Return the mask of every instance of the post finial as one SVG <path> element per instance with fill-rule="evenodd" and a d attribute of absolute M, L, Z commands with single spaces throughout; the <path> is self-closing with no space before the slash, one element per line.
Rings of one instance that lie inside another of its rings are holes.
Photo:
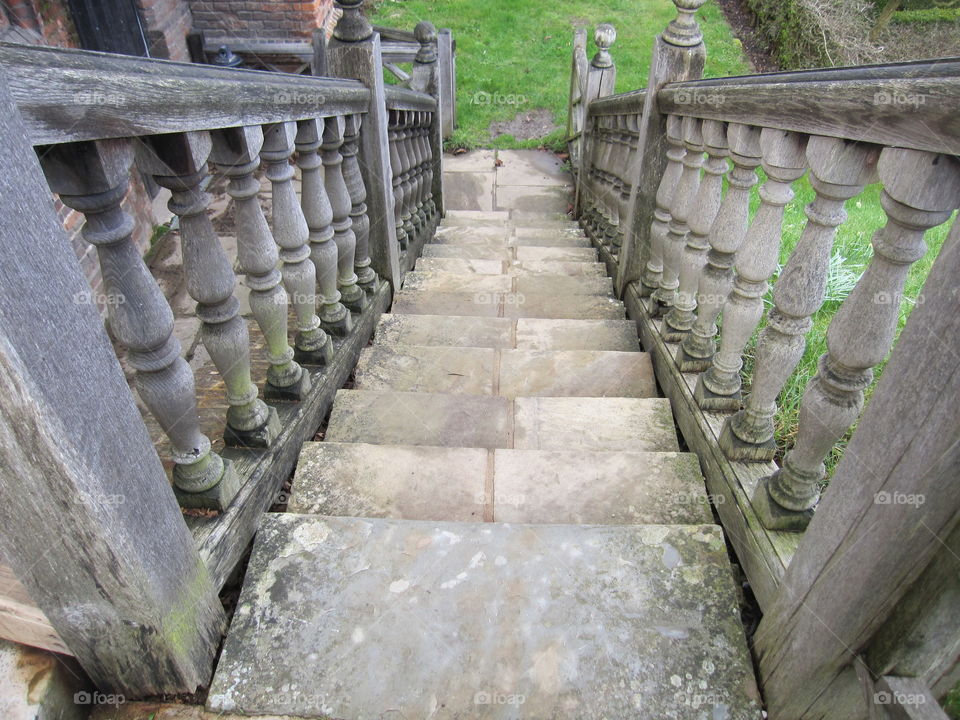
<path fill-rule="evenodd" d="M 594 40 L 597 47 L 597 52 L 591 62 L 592 66 L 598 68 L 606 68 L 613 67 L 614 63 L 609 50 L 615 42 L 617 35 L 615 27 L 611 24 L 607 23 L 600 23 L 595 30 Z"/>
<path fill-rule="evenodd" d="M 433 63 L 437 61 L 437 52 L 438 34 L 434 25 L 427 21 L 422 21 L 416 25 L 414 32 L 417 39 L 420 44 L 420 48 L 415 58 L 415 62 L 420 63 Z"/>
<path fill-rule="evenodd" d="M 670 22 L 662 35 L 664 41 L 675 46 L 690 47 L 702 44 L 703 36 L 695 16 L 698 9 L 705 4 L 706 0 L 673 0 L 679 13 L 676 18 Z"/>
<path fill-rule="evenodd" d="M 369 39 L 373 34 L 373 28 L 361 10 L 365 0 L 336 0 L 335 5 L 342 11 L 342 15 L 335 27 L 333 34 L 334 38 L 343 42 L 359 42 Z"/>

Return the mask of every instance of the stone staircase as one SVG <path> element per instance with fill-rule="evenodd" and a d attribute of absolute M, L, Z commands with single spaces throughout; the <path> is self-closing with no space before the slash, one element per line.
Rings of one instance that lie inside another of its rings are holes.
<path fill-rule="evenodd" d="M 323 442 L 307 443 L 300 457 L 287 513 L 263 517 L 240 600 L 209 695 L 208 708 L 214 712 L 332 718 L 674 718 L 710 720 L 759 718 L 759 703 L 722 531 L 713 521 L 696 457 L 680 451 L 668 400 L 659 398 L 650 363 L 588 240 L 565 216 L 505 211 L 450 212 L 360 358 L 354 388 L 339 391 Z"/>

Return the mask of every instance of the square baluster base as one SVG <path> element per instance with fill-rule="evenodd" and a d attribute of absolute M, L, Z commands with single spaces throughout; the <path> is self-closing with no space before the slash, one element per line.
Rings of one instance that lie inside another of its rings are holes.
<path fill-rule="evenodd" d="M 181 508 L 190 509 L 201 509 L 214 510 L 222 512 L 226 510 L 232 500 L 240 490 L 241 484 L 239 476 L 234 469 L 231 460 L 223 459 L 224 469 L 220 482 L 213 487 L 205 491 L 195 493 L 183 491 L 174 485 L 175 496 Z"/>
<path fill-rule="evenodd" d="M 774 459 L 777 448 L 773 437 L 761 444 L 746 443 L 734 433 L 731 426 L 729 417 L 722 428 L 718 441 L 719 446 L 729 460 L 752 462 L 766 462 Z"/>
<path fill-rule="evenodd" d="M 696 401 L 701 410 L 715 412 L 735 412 L 741 409 L 741 395 L 739 391 L 732 395 L 719 395 L 714 393 L 704 386 L 701 378 L 697 385 L 694 395 Z"/>
<path fill-rule="evenodd" d="M 707 358 L 699 358 L 689 355 L 686 351 L 682 345 L 677 351 L 675 359 L 681 373 L 698 373 L 707 371 L 712 366 L 712 356 Z"/>
<path fill-rule="evenodd" d="M 751 500 L 752 507 L 765 528 L 772 530 L 776 530 L 788 532 L 804 532 L 815 514 L 813 509 L 800 512 L 787 510 L 776 503 L 770 495 L 767 486 L 770 478 L 763 478 L 759 483 Z"/>
<path fill-rule="evenodd" d="M 269 382 L 266 383 L 264 389 L 264 399 L 271 401 L 279 401 L 298 402 L 304 400 L 308 395 L 312 386 L 310 375 L 306 369 L 302 369 L 300 377 L 296 382 L 288 386 L 276 386 Z M 298 358 L 297 362 L 304 364 Z"/>
<path fill-rule="evenodd" d="M 326 366 L 333 362 L 334 352 L 332 341 L 328 335 L 326 342 L 322 347 L 315 350 L 306 350 L 296 347 L 294 349 L 294 360 L 302 365 L 319 366 Z"/>
<path fill-rule="evenodd" d="M 267 419 L 260 427 L 247 431 L 237 430 L 227 425 L 224 431 L 224 442 L 229 447 L 236 447 L 256 449 L 267 449 L 279 435 L 282 429 L 276 409 L 269 406 Z"/>

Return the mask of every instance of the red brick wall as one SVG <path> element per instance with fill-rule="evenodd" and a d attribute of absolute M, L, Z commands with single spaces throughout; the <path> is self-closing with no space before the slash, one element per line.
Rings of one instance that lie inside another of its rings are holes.
<path fill-rule="evenodd" d="M 307 1 L 289 0 L 189 0 L 194 20 L 194 28 L 203 31 L 209 38 L 226 37 L 253 37 L 266 40 L 297 39 L 309 39 L 314 28 L 324 26 L 334 6 L 333 0 L 311 0 Z"/>
<path fill-rule="evenodd" d="M 143 18 L 151 57 L 186 62 L 190 60 L 185 38 L 191 30 L 193 21 L 187 0 L 137 0 Z"/>

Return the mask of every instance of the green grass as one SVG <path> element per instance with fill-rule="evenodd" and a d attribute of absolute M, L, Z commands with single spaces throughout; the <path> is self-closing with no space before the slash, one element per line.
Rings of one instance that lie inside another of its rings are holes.
<path fill-rule="evenodd" d="M 378 0 L 370 16 L 374 23 L 411 30 L 419 20 L 429 20 L 439 27 L 450 27 L 457 43 L 457 107 L 459 128 L 447 146 L 472 148 L 476 147 L 517 148 L 543 146 L 560 149 L 563 141 L 563 129 L 532 140 L 518 140 L 508 135 L 490 137 L 490 122 L 512 119 L 518 111 L 548 108 L 558 128 L 565 128 L 574 24 L 587 25 L 590 38 L 588 54 L 593 55 L 592 29 L 602 22 L 611 22 L 619 34 L 611 52 L 617 65 L 617 92 L 645 88 L 654 38 L 677 13 L 669 0 L 428 0 Z M 717 4 L 709 1 L 698 14 L 708 50 L 706 75 L 712 77 L 747 73 L 750 69 Z M 516 104 L 472 102 L 479 92 L 520 101 Z"/>

